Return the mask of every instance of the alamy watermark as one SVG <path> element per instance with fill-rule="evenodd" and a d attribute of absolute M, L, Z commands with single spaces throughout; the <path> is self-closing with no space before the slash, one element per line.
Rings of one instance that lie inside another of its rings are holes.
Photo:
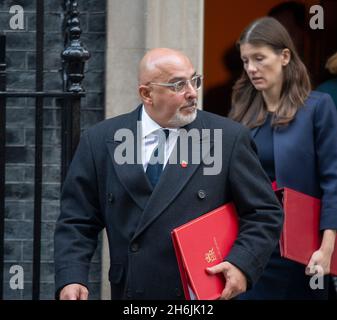
<path fill-rule="evenodd" d="M 10 277 L 9 285 L 12 290 L 23 290 L 24 288 L 24 270 L 22 266 L 18 265 L 12 265 L 9 270 L 9 273 L 14 275 Z"/>
<path fill-rule="evenodd" d="M 9 21 L 9 25 L 12 30 L 23 30 L 24 28 L 24 10 L 22 6 L 18 5 L 14 5 L 10 7 L 9 12 L 11 16 Z"/>
<path fill-rule="evenodd" d="M 216 175 L 220 173 L 222 168 L 222 129 L 204 129 L 200 130 L 196 129 L 192 129 L 188 131 L 183 128 L 179 130 L 179 139 L 168 160 L 168 164 L 199 164 L 204 163 L 203 171 L 204 175 Z M 120 129 L 115 132 L 114 140 L 121 142 L 115 149 L 114 154 L 114 159 L 116 163 L 120 165 L 129 164 L 142 164 L 141 129 L 141 122 L 137 121 L 137 133 L 135 138 L 133 131 L 126 128 Z M 163 164 L 164 160 L 164 144 L 157 144 L 158 155 L 150 160 L 152 165 L 158 163 Z M 166 138 L 164 132 L 158 130 L 158 141 Z"/>
<path fill-rule="evenodd" d="M 12 265 L 9 270 L 9 273 L 12 274 L 12 275 L 9 282 L 10 289 L 15 290 L 23 290 L 24 288 L 24 270 L 22 266 L 18 265 Z M 311 266 L 309 271 L 312 275 L 309 282 L 309 285 L 312 290 L 323 290 L 324 288 L 324 272 L 323 268 L 319 265 L 315 265 Z"/>
<path fill-rule="evenodd" d="M 310 28 L 314 30 L 319 29 L 324 29 L 324 10 L 322 6 L 318 5 L 314 5 L 310 7 L 310 11 L 309 11 L 313 16 L 311 17 L 309 22 Z"/>
<path fill-rule="evenodd" d="M 14 5 L 10 7 L 9 12 L 11 15 L 9 22 L 9 25 L 12 30 L 23 30 L 24 28 L 24 10 L 22 6 L 18 5 Z M 310 28 L 314 30 L 319 29 L 324 29 L 324 10 L 322 6 L 320 5 L 315 5 L 311 6 L 309 11 L 312 16 L 309 22 Z"/>
<path fill-rule="evenodd" d="M 309 274 L 313 274 L 312 275 L 310 279 L 309 285 L 312 290 L 316 290 L 318 289 L 323 290 L 324 288 L 324 270 L 322 266 L 318 265 L 313 265 L 309 267 Z"/>

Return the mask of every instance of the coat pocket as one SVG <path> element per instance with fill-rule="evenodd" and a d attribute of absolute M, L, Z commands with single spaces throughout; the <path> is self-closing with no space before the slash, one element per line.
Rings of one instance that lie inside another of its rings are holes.
<path fill-rule="evenodd" d="M 123 271 L 124 269 L 122 264 L 120 263 L 112 263 L 110 267 L 109 274 L 109 281 L 114 284 L 116 284 L 120 283 L 121 280 L 123 275 Z"/>

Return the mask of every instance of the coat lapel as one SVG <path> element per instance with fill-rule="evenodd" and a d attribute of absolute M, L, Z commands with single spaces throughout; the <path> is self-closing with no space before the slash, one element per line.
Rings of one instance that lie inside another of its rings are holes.
<path fill-rule="evenodd" d="M 137 237 L 145 229 L 156 219 L 160 216 L 163 212 L 181 192 L 182 190 L 199 166 L 201 161 L 195 164 L 194 164 L 188 160 L 193 158 L 193 153 L 199 148 L 200 151 L 200 140 L 188 144 L 188 151 L 189 159 L 182 159 L 179 151 L 181 136 L 180 136 L 167 164 L 151 196 L 148 201 L 133 238 Z M 198 116 L 194 122 L 183 128 L 187 131 L 194 128 L 198 129 L 200 134 L 203 127 L 200 119 L 200 115 L 198 112 Z M 182 164 L 182 161 L 186 161 L 188 166 L 184 167 Z M 175 154 L 178 161 L 172 161 Z M 213 147 L 213 142 L 210 141 L 212 149 Z M 204 137 L 205 140 L 210 137 Z"/>
<path fill-rule="evenodd" d="M 134 142 L 130 148 L 133 148 L 133 163 L 127 164 L 119 164 L 116 160 L 115 153 L 116 149 L 123 143 L 124 143 L 122 139 L 111 135 L 106 141 L 107 147 L 118 177 L 124 187 L 136 204 L 143 210 L 146 206 L 147 202 L 153 191 L 152 187 L 144 171 L 141 161 L 137 160 L 137 150 L 141 150 L 137 144 L 137 121 L 140 119 L 139 116 L 141 110 L 141 106 L 140 106 L 128 115 L 125 119 L 124 123 L 121 123 L 120 129 L 128 129 L 134 138 Z"/>
<path fill-rule="evenodd" d="M 252 138 L 254 138 L 258 132 L 260 130 L 261 126 L 257 126 L 259 127 L 256 127 L 252 129 L 251 130 L 251 134 Z"/>

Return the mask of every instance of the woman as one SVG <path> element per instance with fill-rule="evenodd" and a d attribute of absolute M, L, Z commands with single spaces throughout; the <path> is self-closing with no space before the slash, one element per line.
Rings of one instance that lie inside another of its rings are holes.
<path fill-rule="evenodd" d="M 255 21 L 243 32 L 238 42 L 245 72 L 233 87 L 232 108 L 229 117 L 249 127 L 256 143 L 260 160 L 271 181 L 276 181 L 278 187 L 288 187 L 321 199 L 322 203 L 320 226 L 322 233 L 321 247 L 313 254 L 307 266 L 282 258 L 278 246 L 273 253 L 264 273 L 256 285 L 250 291 L 241 295 L 239 299 L 326 299 L 328 295 L 328 277 L 325 277 L 324 290 L 310 288 L 310 276 L 314 270 L 313 266 L 320 265 L 325 275 L 329 273 L 331 256 L 334 248 L 337 225 L 337 113 L 331 97 L 327 94 L 311 91 L 311 86 L 307 70 L 298 55 L 289 35 L 283 26 L 273 18 L 266 17 Z"/>

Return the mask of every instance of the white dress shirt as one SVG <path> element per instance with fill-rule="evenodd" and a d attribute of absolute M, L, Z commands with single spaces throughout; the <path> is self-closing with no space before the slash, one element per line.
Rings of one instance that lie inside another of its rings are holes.
<path fill-rule="evenodd" d="M 144 105 L 142 108 L 141 126 L 142 130 L 142 163 L 145 172 L 146 170 L 152 154 L 155 148 L 157 147 L 159 139 L 158 130 L 163 129 L 169 129 L 169 136 L 165 143 L 164 156 L 164 162 L 163 167 L 164 169 L 175 145 L 179 134 L 179 128 L 163 128 L 150 117 L 146 111 Z"/>

